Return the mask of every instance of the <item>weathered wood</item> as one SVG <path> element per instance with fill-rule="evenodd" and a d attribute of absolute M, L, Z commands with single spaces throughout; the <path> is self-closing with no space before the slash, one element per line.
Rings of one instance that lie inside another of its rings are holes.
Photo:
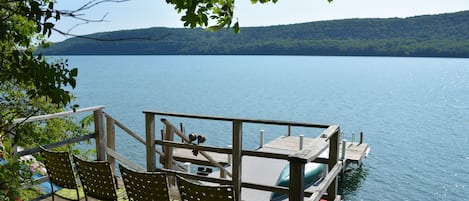
<path fill-rule="evenodd" d="M 107 119 L 110 118 L 113 120 L 115 125 L 116 125 L 127 133 L 138 141 L 143 144 L 145 144 L 145 140 L 136 134 L 131 130 L 124 125 L 122 123 L 115 119 L 111 116 L 109 114 L 105 113 L 105 115 Z"/>
<path fill-rule="evenodd" d="M 225 117 L 217 116 L 199 115 L 193 114 L 189 114 L 175 113 L 167 112 L 155 111 L 145 110 L 144 113 L 149 114 L 178 117 L 189 118 L 204 119 L 208 120 L 229 121 L 231 122 L 236 121 L 240 121 L 246 123 L 254 123 L 272 125 L 287 125 L 304 127 L 323 128 L 328 128 L 329 126 L 330 125 L 315 124 L 299 122 L 298 122 L 271 120 L 254 119 L 242 118 Z"/>
<path fill-rule="evenodd" d="M 173 169 L 173 147 L 168 145 L 164 145 L 163 148 L 165 154 L 164 163 L 164 168 L 169 169 Z M 174 139 L 174 128 L 172 127 L 167 126 L 164 135 L 164 140 L 167 141 L 173 141 Z"/>
<path fill-rule="evenodd" d="M 172 141 L 166 140 L 155 140 L 155 143 L 159 145 L 168 146 L 186 149 L 195 149 L 199 151 L 204 151 L 217 153 L 226 154 L 230 154 L 232 153 L 231 148 L 224 148 L 208 146 L 193 144 L 186 144 Z"/>
<path fill-rule="evenodd" d="M 275 159 L 288 160 L 290 155 L 290 154 L 277 153 L 273 153 L 269 152 L 259 151 L 243 150 L 242 153 L 243 156 L 251 156 L 267 158 Z"/>
<path fill-rule="evenodd" d="M 299 158 L 295 155 L 289 159 L 290 163 L 290 167 L 289 192 L 289 201 L 303 201 L 304 199 L 304 189 L 305 185 L 304 180 L 304 175 L 305 165 L 306 161 L 301 158 Z"/>
<path fill-rule="evenodd" d="M 106 137 L 104 121 L 104 115 L 103 110 L 99 109 L 94 111 L 94 122 L 96 146 L 96 156 L 97 160 L 102 161 L 106 160 L 106 145 L 107 145 L 106 141 Z"/>
<path fill-rule="evenodd" d="M 324 139 L 320 138 L 315 138 L 316 140 L 306 148 L 290 156 L 291 158 L 296 160 L 301 160 L 303 164 L 304 163 L 311 162 L 318 158 L 321 153 L 328 148 L 329 145 Z"/>
<path fill-rule="evenodd" d="M 198 153 L 205 157 L 209 162 L 210 160 L 211 165 L 215 166 L 221 169 L 225 169 L 224 171 L 225 171 L 228 176 L 232 177 L 232 173 L 227 170 L 214 159 L 208 154 L 204 151 L 201 151 Z M 190 142 L 190 140 L 179 130 L 175 127 L 168 121 L 165 119 L 161 119 L 161 120 L 166 126 L 167 127 L 171 127 L 173 128 L 175 133 L 185 142 Z"/>
<path fill-rule="evenodd" d="M 289 150 L 293 152 L 297 152 L 299 149 L 298 143 L 301 137 L 297 136 L 282 136 L 278 138 L 265 144 L 264 147 L 271 148 L 287 150 Z M 306 148 L 314 146 L 313 144 L 320 139 L 312 138 L 304 138 L 303 144 L 304 143 L 303 147 Z"/>
<path fill-rule="evenodd" d="M 118 126 L 120 128 L 132 137 L 144 145 L 146 144 L 145 140 L 134 132 L 128 128 L 123 124 L 119 121 L 115 119 L 111 116 L 109 114 L 105 113 L 106 118 L 112 118 L 116 126 Z M 164 153 L 157 149 L 155 149 L 156 153 L 162 157 L 164 158 Z"/>
<path fill-rule="evenodd" d="M 368 148 L 369 150 L 368 144 L 365 143 L 359 144 L 348 142 L 346 144 L 346 159 L 349 161 L 361 163 L 360 162 L 366 157 L 367 153 Z"/>
<path fill-rule="evenodd" d="M 337 126 L 332 126 L 331 125 L 332 129 L 325 129 L 328 130 L 333 130 L 333 132 L 329 137 L 329 144 L 330 142 L 329 149 L 329 161 L 328 165 L 329 171 L 330 173 L 332 170 L 336 165 L 338 161 L 339 157 L 339 138 L 340 128 Z M 331 181 L 331 183 L 332 184 L 328 185 L 327 194 L 327 199 L 328 201 L 332 201 L 336 199 L 338 190 L 338 182 L 337 177 Z"/>
<path fill-rule="evenodd" d="M 237 201 L 241 201 L 242 171 L 242 126 L 243 122 L 239 120 L 235 120 L 233 121 L 232 138 L 232 161 L 233 159 L 232 166 L 232 175 L 234 194 L 235 198 Z"/>
<path fill-rule="evenodd" d="M 107 150 L 107 154 L 112 156 L 112 157 L 116 159 L 121 163 L 128 167 L 138 171 L 142 171 L 142 172 L 146 171 L 145 168 L 140 166 L 123 156 L 119 154 L 112 149 L 108 148 Z"/>
<path fill-rule="evenodd" d="M 107 148 L 115 151 L 115 123 L 114 119 L 107 116 L 106 115 L 107 134 Z M 116 163 L 115 158 L 111 155 L 107 154 L 107 161 L 110 163 L 111 169 L 115 175 Z"/>
<path fill-rule="evenodd" d="M 316 201 L 320 200 L 326 191 L 329 186 L 334 183 L 338 175 L 341 171 L 343 167 L 343 163 L 339 162 L 328 172 L 328 174 L 320 184 L 314 189 L 313 194 L 308 200 L 309 201 Z"/>
<path fill-rule="evenodd" d="M 145 116 L 146 137 L 146 161 L 147 171 L 151 172 L 155 170 L 156 168 L 156 153 L 155 155 L 156 148 L 155 143 L 153 143 L 155 140 L 155 118 L 154 114 L 146 113 Z"/>
<path fill-rule="evenodd" d="M 332 126 L 328 126 L 326 130 L 323 131 L 320 135 L 321 138 L 325 138 L 328 139 L 333 135 L 339 130 L 339 126 L 337 125 L 330 125 Z"/>
<path fill-rule="evenodd" d="M 14 120 L 13 122 L 14 124 L 32 122 L 37 121 L 50 119 L 54 118 L 70 116 L 75 115 L 81 113 L 92 111 L 103 110 L 104 108 L 104 106 L 96 106 L 94 107 L 85 108 L 81 109 L 77 109 L 76 111 L 68 111 L 51 114 L 49 114 L 37 116 L 26 118 L 19 118 Z"/>

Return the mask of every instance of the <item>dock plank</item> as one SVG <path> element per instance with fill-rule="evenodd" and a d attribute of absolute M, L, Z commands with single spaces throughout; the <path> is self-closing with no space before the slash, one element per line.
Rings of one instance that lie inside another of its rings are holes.
<path fill-rule="evenodd" d="M 300 141 L 300 137 L 298 136 L 282 136 L 264 145 L 263 147 L 279 149 L 293 151 L 299 151 L 300 149 L 299 145 Z M 309 147 L 313 145 L 317 140 L 317 138 L 310 138 L 304 137 L 303 142 L 303 148 Z"/>

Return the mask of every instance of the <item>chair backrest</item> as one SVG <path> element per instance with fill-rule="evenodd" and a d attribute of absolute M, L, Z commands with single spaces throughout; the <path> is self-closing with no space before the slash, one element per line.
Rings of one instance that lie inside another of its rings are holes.
<path fill-rule="evenodd" d="M 169 188 L 166 175 L 165 173 L 149 173 L 137 172 L 129 169 L 119 164 L 119 167 L 124 184 L 127 194 L 129 201 L 170 201 L 170 197 Z"/>
<path fill-rule="evenodd" d="M 183 177 L 177 176 L 177 183 L 181 198 L 182 201 L 231 201 L 235 200 L 233 193 L 233 187 L 224 185 L 225 186 L 210 186 L 197 184 L 187 180 Z"/>
<path fill-rule="evenodd" d="M 89 196 L 98 199 L 107 201 L 112 200 L 117 200 L 116 185 L 111 169 L 109 162 L 103 161 L 86 161 L 74 156 L 74 161 L 77 166 L 78 174 L 84 190 L 85 196 Z"/>
<path fill-rule="evenodd" d="M 63 188 L 74 189 L 78 189 L 76 176 L 73 168 L 69 152 L 64 152 L 54 151 L 48 150 L 40 146 L 41 151 L 40 152 L 44 159 L 44 163 L 49 177 L 50 182 L 54 184 Z"/>

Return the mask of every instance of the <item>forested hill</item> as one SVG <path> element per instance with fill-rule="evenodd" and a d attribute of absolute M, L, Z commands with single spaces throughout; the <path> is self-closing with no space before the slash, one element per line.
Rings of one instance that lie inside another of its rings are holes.
<path fill-rule="evenodd" d="M 154 28 L 98 33 L 87 36 L 108 40 L 135 38 L 142 38 L 151 40 L 127 40 L 110 42 L 73 38 L 55 44 L 47 50 L 42 50 L 43 53 L 50 55 L 179 55 L 183 54 L 196 55 L 349 55 L 376 56 L 424 56 L 447 57 L 469 57 L 469 10 L 456 13 L 420 16 L 407 18 L 369 19 L 349 19 L 263 27 L 243 27 L 238 35 L 229 30 L 214 32 L 198 29 L 168 28 Z"/>

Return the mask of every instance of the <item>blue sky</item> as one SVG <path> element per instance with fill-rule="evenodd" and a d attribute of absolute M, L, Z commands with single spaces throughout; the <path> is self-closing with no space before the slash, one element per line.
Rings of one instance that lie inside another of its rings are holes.
<path fill-rule="evenodd" d="M 336 19 L 359 18 L 374 18 L 407 17 L 419 15 L 447 13 L 460 11 L 469 10 L 469 0 L 334 0 L 331 4 L 324 0 L 280 0 L 275 4 L 260 4 L 252 5 L 249 0 L 236 0 L 235 7 L 235 14 L 241 26 L 264 26 Z M 106 15 L 105 22 L 84 24 L 79 26 L 74 26 L 81 22 L 67 19 L 63 19 L 57 22 L 56 28 L 66 31 L 73 27 L 70 33 L 79 34 L 86 34 L 98 32 L 154 27 L 183 27 L 183 23 L 179 20 L 181 16 L 175 11 L 171 5 L 166 4 L 166 0 L 131 0 L 131 1 L 120 3 L 110 3 L 102 4 L 86 11 L 82 12 L 87 19 L 99 19 Z M 59 0 L 55 8 L 72 10 L 77 8 L 90 0 Z M 67 38 L 55 32 L 51 38 L 52 41 L 60 41 Z"/>

